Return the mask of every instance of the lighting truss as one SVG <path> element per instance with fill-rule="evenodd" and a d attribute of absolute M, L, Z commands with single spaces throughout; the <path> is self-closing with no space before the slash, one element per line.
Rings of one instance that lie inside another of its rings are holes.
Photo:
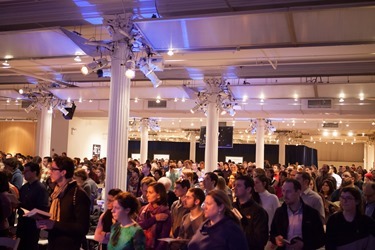
<path fill-rule="evenodd" d="M 40 83 L 34 88 L 24 88 L 19 90 L 19 92 L 24 98 L 26 100 L 30 101 L 30 104 L 25 108 L 25 112 L 29 113 L 33 110 L 47 108 L 51 111 L 54 109 L 58 109 L 62 114 L 66 115 L 70 112 L 65 109 L 73 106 L 73 102 L 69 102 L 61 99 L 53 95 L 48 89 L 51 85 L 44 83 Z"/>
<path fill-rule="evenodd" d="M 265 133 L 269 135 L 272 135 L 276 130 L 276 128 L 272 125 L 272 121 L 267 119 L 266 121 L 265 119 Z M 256 134 L 257 130 L 258 122 L 257 120 L 252 120 L 251 118 L 250 123 L 248 129 L 245 130 L 246 133 Z"/>
<path fill-rule="evenodd" d="M 233 116 L 236 114 L 236 110 L 240 110 L 242 108 L 235 99 L 233 95 L 228 87 L 229 83 L 227 83 L 225 79 L 219 78 L 212 78 L 208 79 L 205 79 L 207 89 L 204 91 L 198 92 L 198 97 L 196 101 L 196 105 L 190 110 L 193 114 L 198 111 L 201 111 L 207 115 L 207 108 L 208 104 L 212 102 L 216 104 L 216 108 L 221 112 L 221 115 L 230 114 L 228 115 Z"/>
<path fill-rule="evenodd" d="M 129 122 L 130 128 L 131 130 L 135 130 L 140 131 L 140 127 L 144 125 L 146 125 L 147 126 L 149 130 L 151 130 L 155 132 L 159 132 L 161 129 L 156 119 L 148 118 L 143 118 L 139 119 L 133 118 L 134 119 Z"/>

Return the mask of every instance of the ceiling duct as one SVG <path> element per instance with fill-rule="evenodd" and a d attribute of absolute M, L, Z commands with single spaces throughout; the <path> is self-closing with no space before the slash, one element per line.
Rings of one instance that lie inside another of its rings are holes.
<path fill-rule="evenodd" d="M 165 100 L 159 100 L 159 102 L 155 101 L 148 101 L 148 108 L 167 108 L 167 101 Z"/>
<path fill-rule="evenodd" d="M 311 100 L 307 100 L 307 108 L 312 109 L 316 109 L 320 108 L 325 109 L 331 109 L 332 107 L 332 101 L 329 99 L 309 99 Z"/>
<path fill-rule="evenodd" d="M 339 126 L 339 124 L 335 122 L 336 123 L 323 123 L 322 127 L 325 128 L 338 128 Z"/>

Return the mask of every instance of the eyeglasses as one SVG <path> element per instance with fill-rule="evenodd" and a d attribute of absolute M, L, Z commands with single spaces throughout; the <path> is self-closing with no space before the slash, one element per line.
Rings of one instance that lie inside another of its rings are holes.
<path fill-rule="evenodd" d="M 340 196 L 340 199 L 344 201 L 353 201 L 356 199 L 354 197 L 346 196 Z"/>
<path fill-rule="evenodd" d="M 59 168 L 49 168 L 50 171 L 61 171 L 61 169 Z"/>

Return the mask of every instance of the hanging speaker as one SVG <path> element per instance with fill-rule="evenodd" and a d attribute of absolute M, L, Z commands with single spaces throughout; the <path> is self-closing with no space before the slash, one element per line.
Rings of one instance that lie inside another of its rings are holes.
<path fill-rule="evenodd" d="M 71 107 L 65 107 L 65 108 L 68 112 L 68 114 L 64 115 L 63 113 L 63 117 L 67 120 L 72 120 L 76 107 L 76 106 L 73 101 Z"/>

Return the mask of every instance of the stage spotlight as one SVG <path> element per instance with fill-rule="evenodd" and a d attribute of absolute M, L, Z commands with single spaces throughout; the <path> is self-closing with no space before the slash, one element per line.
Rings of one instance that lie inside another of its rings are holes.
<path fill-rule="evenodd" d="M 81 69 L 81 73 L 85 75 L 103 68 L 104 67 L 108 64 L 108 60 L 104 58 L 100 58 L 100 59 L 94 61 L 88 64 L 83 66 Z"/>
<path fill-rule="evenodd" d="M 135 76 L 135 61 L 133 60 L 128 60 L 125 65 L 127 69 L 125 73 L 126 77 L 129 79 L 133 79 Z"/>
<path fill-rule="evenodd" d="M 65 116 L 70 112 L 68 111 L 67 111 L 63 105 L 59 105 L 58 107 L 57 105 L 58 110 L 64 114 L 62 115 L 66 115 Z"/>
<path fill-rule="evenodd" d="M 153 71 L 153 70 L 145 60 L 141 60 L 140 65 L 140 69 L 145 76 L 151 81 L 154 87 L 155 88 L 156 88 L 162 84 L 162 82 Z"/>

